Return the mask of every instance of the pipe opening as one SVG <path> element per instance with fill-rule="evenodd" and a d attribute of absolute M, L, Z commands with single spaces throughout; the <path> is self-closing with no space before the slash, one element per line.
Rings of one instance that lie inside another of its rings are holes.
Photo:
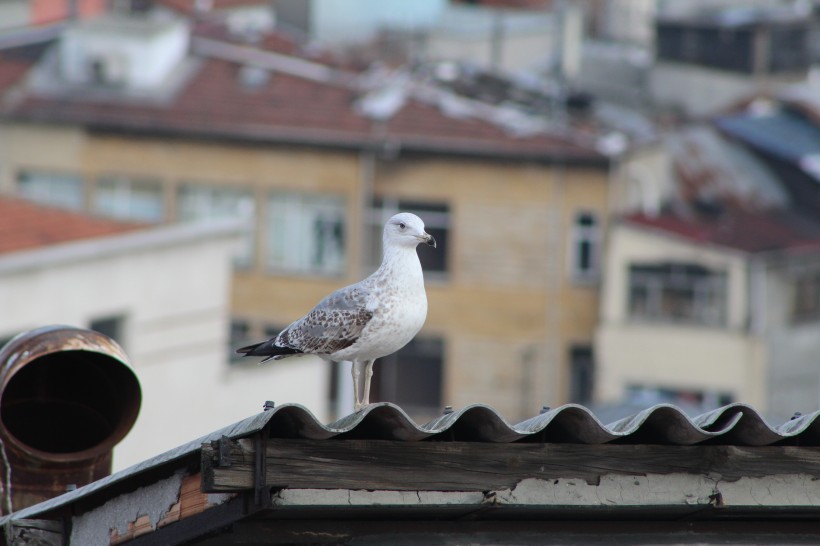
<path fill-rule="evenodd" d="M 139 384 L 131 369 L 106 354 L 80 350 L 68 350 L 45 355 L 30 362 L 15 373 L 4 388 L 0 402 L 0 418 L 9 434 L 22 444 L 38 451 L 55 454 L 66 454 L 92 450 L 103 452 L 108 450 L 126 434 L 135 421 L 141 398 Z"/>

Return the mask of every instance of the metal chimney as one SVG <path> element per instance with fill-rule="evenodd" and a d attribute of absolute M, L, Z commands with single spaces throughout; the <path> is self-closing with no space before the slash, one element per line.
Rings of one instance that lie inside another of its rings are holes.
<path fill-rule="evenodd" d="M 140 385 L 123 350 L 115 341 L 98 332 L 67 326 L 48 326 L 25 332 L 15 337 L 0 350 L 0 476 L 2 513 L 9 513 L 62 494 L 69 486 L 82 486 L 111 474 L 112 448 L 129 432 L 137 417 L 141 402 Z"/>

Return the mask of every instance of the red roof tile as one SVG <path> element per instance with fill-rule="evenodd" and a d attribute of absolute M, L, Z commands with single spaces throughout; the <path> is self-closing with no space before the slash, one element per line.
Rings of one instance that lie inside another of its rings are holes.
<path fill-rule="evenodd" d="M 43 206 L 20 199 L 0 196 L 0 254 L 47 246 L 55 244 L 116 234 L 141 228 L 141 225 L 99 218 L 52 207 Z"/>
<path fill-rule="evenodd" d="M 765 251 L 786 250 L 798 252 L 807 251 L 820 251 L 820 221 L 792 211 L 783 210 L 759 212 L 750 212 L 732 209 L 721 214 L 706 218 L 686 218 L 670 213 L 653 216 L 638 214 L 630 215 L 625 219 L 631 224 L 652 228 L 678 236 L 697 243 L 710 244 L 752 253 Z"/>
<path fill-rule="evenodd" d="M 232 139 L 349 146 L 354 147 L 377 145 L 386 140 L 403 148 L 423 151 L 546 159 L 562 158 L 603 163 L 604 157 L 590 144 L 581 145 L 565 137 L 542 135 L 518 139 L 490 121 L 448 117 L 437 108 L 409 99 L 400 111 L 385 123 L 371 120 L 355 112 L 354 103 L 359 98 L 357 92 L 345 86 L 308 79 L 282 71 L 272 71 L 269 82 L 257 88 L 248 87 L 239 81 L 240 64 L 229 60 L 204 58 L 201 67 L 179 94 L 166 104 L 113 99 L 95 100 L 90 94 L 68 93 L 62 96 L 37 96 L 32 93 L 6 109 L 6 115 L 16 119 L 79 124 L 104 128 Z M 296 48 L 293 43 L 264 42 L 265 50 Z"/>
<path fill-rule="evenodd" d="M 0 93 L 3 93 L 20 80 L 32 66 L 32 62 L 22 59 L 7 58 L 0 54 Z"/>

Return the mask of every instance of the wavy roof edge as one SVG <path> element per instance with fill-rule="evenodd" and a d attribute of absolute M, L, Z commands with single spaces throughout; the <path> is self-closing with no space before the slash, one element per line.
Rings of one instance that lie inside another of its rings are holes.
<path fill-rule="evenodd" d="M 443 415 L 423 425 L 416 424 L 402 408 L 390 403 L 376 403 L 327 425 L 321 423 L 310 410 L 299 404 L 287 403 L 253 415 L 71 492 L 0 518 L 0 527 L 10 518 L 20 519 L 57 509 L 143 473 L 198 454 L 203 443 L 215 441 L 223 437 L 234 439 L 248 437 L 267 428 L 268 438 L 318 440 L 351 439 L 406 441 L 455 441 L 495 443 L 527 442 L 599 445 L 608 443 L 677 445 L 712 444 L 744 446 L 791 445 L 820 446 L 820 410 L 794 418 L 776 427 L 771 427 L 754 407 L 739 403 L 728 405 L 692 418 L 679 407 L 668 404 L 658 404 L 606 426 L 586 407 L 574 403 L 560 406 L 513 425 L 509 423 L 492 407 L 481 404 L 470 405 Z"/>

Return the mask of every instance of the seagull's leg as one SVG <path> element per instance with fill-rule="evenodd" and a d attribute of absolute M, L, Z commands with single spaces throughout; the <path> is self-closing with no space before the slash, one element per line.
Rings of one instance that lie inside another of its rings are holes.
<path fill-rule="evenodd" d="M 361 378 L 364 366 L 367 363 L 356 360 L 351 361 L 351 370 L 353 382 L 354 394 L 354 411 L 358 412 L 362 408 L 361 383 Z"/>
<path fill-rule="evenodd" d="M 369 395 L 371 384 L 371 380 L 373 373 L 373 367 L 375 360 L 368 360 L 364 362 L 364 387 L 362 404 L 366 406 L 369 404 Z"/>

